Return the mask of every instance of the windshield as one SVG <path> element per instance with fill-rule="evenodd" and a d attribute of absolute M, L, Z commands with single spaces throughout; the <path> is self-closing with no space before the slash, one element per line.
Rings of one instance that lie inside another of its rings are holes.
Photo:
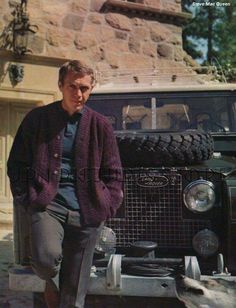
<path fill-rule="evenodd" d="M 92 107 L 98 111 L 106 115 L 110 120 L 115 130 L 116 129 L 121 129 L 125 130 L 129 129 L 133 130 L 142 129 L 154 129 L 162 131 L 180 131 L 188 129 L 198 129 L 213 132 L 228 132 L 236 131 L 235 127 L 236 119 L 236 100 L 228 99 L 228 96 L 194 97 L 157 97 L 141 98 L 137 97 L 138 98 L 133 98 L 112 99 L 111 97 L 107 100 L 96 100 L 96 102 L 92 102 Z"/>

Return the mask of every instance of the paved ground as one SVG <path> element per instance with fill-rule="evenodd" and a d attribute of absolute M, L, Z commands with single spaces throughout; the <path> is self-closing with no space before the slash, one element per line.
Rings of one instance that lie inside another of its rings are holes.
<path fill-rule="evenodd" d="M 32 293 L 30 292 L 17 292 L 9 290 L 8 285 L 8 270 L 13 264 L 13 233 L 11 229 L 7 230 L 0 230 L 0 308 L 33 308 Z"/>

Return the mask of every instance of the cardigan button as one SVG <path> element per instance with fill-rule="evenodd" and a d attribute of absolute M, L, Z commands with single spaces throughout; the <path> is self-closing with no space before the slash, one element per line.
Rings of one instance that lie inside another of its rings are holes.
<path fill-rule="evenodd" d="M 59 154 L 58 153 L 54 153 L 53 157 L 54 155 L 54 158 L 58 158 L 59 156 Z"/>
<path fill-rule="evenodd" d="M 58 174 L 58 170 L 54 170 L 53 174 L 54 172 L 54 175 L 56 175 Z"/>
<path fill-rule="evenodd" d="M 57 135 L 57 139 L 60 140 L 61 138 L 61 136 L 59 135 Z"/>

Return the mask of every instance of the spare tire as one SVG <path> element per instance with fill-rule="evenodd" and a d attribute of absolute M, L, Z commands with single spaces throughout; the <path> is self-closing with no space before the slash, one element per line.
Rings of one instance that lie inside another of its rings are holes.
<path fill-rule="evenodd" d="M 145 167 L 168 166 L 180 166 L 194 164 L 210 159 L 213 153 L 213 137 L 208 133 L 195 130 L 189 130 L 182 132 L 162 132 L 153 130 L 151 131 L 129 131 L 116 131 L 115 133 L 120 153 L 122 163 L 124 167 Z"/>

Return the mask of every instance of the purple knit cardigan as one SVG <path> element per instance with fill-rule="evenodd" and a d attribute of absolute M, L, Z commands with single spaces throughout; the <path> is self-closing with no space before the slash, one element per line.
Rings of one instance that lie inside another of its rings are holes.
<path fill-rule="evenodd" d="M 33 207 L 43 210 L 53 199 L 56 195 L 59 183 L 62 153 L 62 142 L 63 134 L 68 118 L 68 114 L 61 108 L 61 100 L 48 105 L 34 109 L 28 113 L 22 122 L 17 132 L 8 160 L 8 175 L 10 179 L 11 188 L 15 205 L 20 204 L 26 207 Z M 76 137 L 75 144 L 76 191 L 80 206 L 82 219 L 84 225 L 95 225 L 115 215 L 117 209 L 120 205 L 122 201 L 122 171 L 119 154 L 112 127 L 108 120 L 100 114 L 85 106 L 82 117 L 80 122 L 79 133 Z"/>

